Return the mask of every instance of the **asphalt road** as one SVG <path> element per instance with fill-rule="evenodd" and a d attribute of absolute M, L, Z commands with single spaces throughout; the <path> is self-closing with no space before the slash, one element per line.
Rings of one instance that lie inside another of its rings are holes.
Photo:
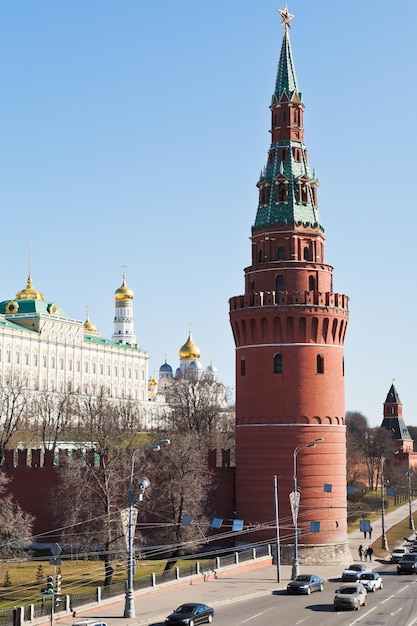
<path fill-rule="evenodd" d="M 394 565 L 384 566 L 379 570 L 384 582 L 384 589 L 368 594 L 366 605 L 357 611 L 335 611 L 333 604 L 334 592 L 340 584 L 340 580 L 332 580 L 326 583 L 324 591 L 305 596 L 288 596 L 284 590 L 274 591 L 266 596 L 228 602 L 216 608 L 214 623 L 220 626 L 270 626 L 274 624 L 282 624 L 286 626 L 352 626 L 356 624 L 387 626 L 412 626 L 417 624 L 417 577 L 412 575 L 397 576 Z M 163 626 L 163 621 L 153 621 L 151 626 Z"/>

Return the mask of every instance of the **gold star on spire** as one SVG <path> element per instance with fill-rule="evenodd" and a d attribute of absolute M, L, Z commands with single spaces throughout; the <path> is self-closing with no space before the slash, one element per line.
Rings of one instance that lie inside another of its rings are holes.
<path fill-rule="evenodd" d="M 281 21 L 281 25 L 284 24 L 286 28 L 287 27 L 291 28 L 290 20 L 293 19 L 294 15 L 293 15 L 288 12 L 288 8 L 286 4 L 283 10 L 278 10 L 279 14 L 280 14 L 282 19 Z"/>

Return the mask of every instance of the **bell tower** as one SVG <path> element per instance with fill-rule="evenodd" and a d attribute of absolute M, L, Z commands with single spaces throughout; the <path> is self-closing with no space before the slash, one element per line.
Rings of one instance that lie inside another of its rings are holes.
<path fill-rule="evenodd" d="M 281 13 L 284 32 L 275 87 L 271 103 L 271 141 L 266 164 L 258 181 L 259 201 L 251 236 L 251 263 L 244 271 L 244 294 L 230 298 L 230 320 L 236 348 L 236 517 L 257 529 L 246 537 L 248 541 L 272 538 L 275 532 L 273 479 L 277 476 L 281 542 L 288 545 L 283 557 L 290 563 L 296 543 L 302 557 L 311 562 L 343 562 L 350 557 L 347 541 L 346 462 L 344 388 L 344 342 L 348 321 L 348 297 L 333 292 L 332 267 L 325 262 L 325 238 L 318 207 L 318 179 L 310 167 L 307 149 L 304 143 L 304 101 L 297 83 L 289 34 L 291 15 L 286 7 Z M 297 522 L 293 519 L 290 495 L 297 504 Z"/>

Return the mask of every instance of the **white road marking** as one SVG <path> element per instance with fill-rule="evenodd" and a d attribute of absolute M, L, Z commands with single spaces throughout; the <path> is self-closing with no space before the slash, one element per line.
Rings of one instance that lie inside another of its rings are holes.
<path fill-rule="evenodd" d="M 361 620 L 366 617 L 377 608 L 375 607 L 374 607 L 370 609 L 365 613 L 364 613 L 361 615 L 355 620 L 348 625 L 351 626 L 352 626 Z"/>
<path fill-rule="evenodd" d="M 390 616 L 393 616 L 400 612 L 402 609 L 402 607 L 401 607 L 395 611 L 390 613 Z"/>
<path fill-rule="evenodd" d="M 390 596 L 385 599 L 381 601 L 381 605 L 385 603 L 394 597 L 394 595 L 392 595 Z"/>
<path fill-rule="evenodd" d="M 244 624 L 265 614 L 273 610 L 273 606 L 265 611 L 263 611 L 255 615 L 254 615 L 247 619 L 241 622 L 240 623 L 240 624 Z"/>

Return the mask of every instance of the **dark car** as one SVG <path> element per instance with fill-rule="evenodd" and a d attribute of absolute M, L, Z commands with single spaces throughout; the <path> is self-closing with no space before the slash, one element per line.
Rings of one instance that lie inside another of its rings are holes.
<path fill-rule="evenodd" d="M 214 616 L 214 610 L 213 608 L 201 603 L 187 603 L 181 605 L 175 610 L 165 619 L 165 623 L 169 626 L 174 626 L 182 624 L 189 626 L 193 626 L 206 622 L 211 623 Z"/>
<path fill-rule="evenodd" d="M 342 576 L 342 582 L 354 582 L 358 581 L 363 573 L 371 572 L 373 570 L 366 565 L 362 563 L 352 563 L 348 568 L 343 571 Z"/>
<path fill-rule="evenodd" d="M 417 553 L 408 553 L 399 560 L 397 564 L 397 574 L 408 573 L 417 573 Z"/>
<path fill-rule="evenodd" d="M 309 594 L 314 591 L 324 591 L 324 579 L 316 575 L 297 575 L 287 586 L 287 594 Z"/>

